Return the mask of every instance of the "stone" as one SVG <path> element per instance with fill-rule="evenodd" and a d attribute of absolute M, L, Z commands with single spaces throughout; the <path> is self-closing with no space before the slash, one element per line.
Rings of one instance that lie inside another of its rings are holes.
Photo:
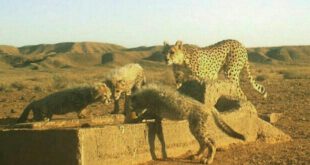
<path fill-rule="evenodd" d="M 270 113 L 266 114 L 267 113 L 263 114 L 259 114 L 259 117 L 264 120 L 270 123 L 275 123 L 284 115 L 281 113 Z"/>

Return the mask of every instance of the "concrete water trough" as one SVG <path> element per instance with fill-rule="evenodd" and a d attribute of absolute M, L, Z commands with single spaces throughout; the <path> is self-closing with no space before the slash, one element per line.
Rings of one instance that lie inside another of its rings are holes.
<path fill-rule="evenodd" d="M 154 142 L 148 137 L 156 135 L 150 135 L 151 123 L 129 124 L 122 124 L 125 118 L 121 115 L 112 115 L 104 117 L 98 117 L 91 119 L 77 120 L 57 120 L 49 122 L 38 122 L 26 124 L 15 125 L 0 129 L 0 165 L 30 165 L 48 165 L 61 164 L 80 165 L 125 164 L 138 164 L 152 160 L 150 149 L 150 144 Z M 243 144 L 260 140 L 270 143 L 276 143 L 290 140 L 290 137 L 268 123 L 258 118 L 252 110 L 246 107 L 251 106 L 246 104 L 248 106 L 241 106 L 238 110 L 222 113 L 222 117 L 226 121 L 235 129 L 241 133 L 246 137 L 245 141 L 231 137 L 226 134 L 217 127 L 213 120 L 208 121 L 209 127 L 217 142 L 217 148 L 226 147 L 232 144 Z M 176 157 L 184 154 L 190 151 L 192 153 L 198 150 L 198 144 L 190 133 L 187 121 L 163 121 L 162 125 L 165 142 L 165 147 L 168 157 Z M 161 143 L 156 138 L 155 142 L 156 154 L 160 159 L 162 153 L 161 150 Z M 248 127 L 239 127 L 245 125 Z"/>
<path fill-rule="evenodd" d="M 50 122 L 37 122 L 33 123 L 16 125 L 16 127 L 5 128 L 0 131 L 0 164 L 3 165 L 29 164 L 34 165 L 65 164 L 76 165 L 81 164 L 85 165 L 120 164 L 136 164 L 148 161 L 152 159 L 149 149 L 149 129 L 148 125 L 153 123 L 127 124 L 119 124 L 125 118 L 120 115 L 111 115 L 110 123 L 105 122 L 107 117 L 93 119 L 96 124 L 89 119 L 87 123 L 85 120 L 57 120 Z M 195 150 L 198 146 L 188 130 L 188 126 L 186 121 L 179 121 L 177 122 L 163 121 L 163 132 L 166 139 L 166 149 L 169 156 L 176 156 L 184 153 L 191 149 Z M 161 155 L 160 143 L 155 139 L 156 151 L 157 155 Z"/>

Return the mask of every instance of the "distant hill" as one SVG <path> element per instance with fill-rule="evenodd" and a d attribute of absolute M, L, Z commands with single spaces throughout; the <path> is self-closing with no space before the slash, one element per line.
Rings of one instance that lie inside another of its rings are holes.
<path fill-rule="evenodd" d="M 0 68 L 15 67 L 28 67 L 33 69 L 46 68 L 62 68 L 79 67 L 110 64 L 115 65 L 123 65 L 132 62 L 139 62 L 148 61 L 160 63 L 164 62 L 164 57 L 161 52 L 162 50 L 162 46 L 154 46 L 148 47 L 142 46 L 134 48 L 126 48 L 115 44 L 91 42 L 65 42 L 65 43 L 33 45 L 29 46 L 17 47 L 5 45 L 0 45 Z M 248 54 L 250 62 L 269 64 L 275 64 L 279 63 L 288 64 L 310 64 L 310 46 L 283 46 L 281 47 L 270 47 L 248 48 Z"/>
<path fill-rule="evenodd" d="M 149 47 L 140 47 L 127 49 L 111 52 L 108 53 L 103 55 L 101 63 L 104 64 L 110 63 L 113 62 L 114 64 L 121 65 L 132 62 L 138 62 L 141 60 L 146 60 L 159 62 L 163 61 L 163 55 L 161 54 L 162 48 L 161 46 L 153 46 Z"/>
<path fill-rule="evenodd" d="M 30 55 L 42 55 L 60 53 L 82 54 L 93 54 L 100 53 L 122 49 L 124 49 L 124 47 L 118 45 L 112 44 L 103 43 L 91 42 L 76 42 L 78 43 L 70 42 L 64 42 L 66 43 L 49 44 L 45 44 L 26 46 L 20 47 L 18 48 L 21 54 Z"/>
<path fill-rule="evenodd" d="M 20 53 L 17 47 L 6 45 L 0 45 L 0 54 L 8 54 L 19 55 Z"/>
<path fill-rule="evenodd" d="M 26 46 L 21 47 L 17 48 L 12 46 L 0 46 L 0 60 L 3 63 L 9 64 L 15 67 L 25 67 L 29 66 L 32 68 L 43 67 L 52 68 L 56 67 L 59 68 L 74 67 L 95 65 L 100 64 L 102 55 L 108 52 L 112 52 L 120 50 L 125 49 L 124 47 L 118 45 L 105 43 L 87 42 L 76 42 L 78 43 L 70 42 L 65 43 L 49 44 L 45 44 Z"/>
<path fill-rule="evenodd" d="M 271 47 L 253 48 L 249 48 L 248 51 L 250 61 L 255 62 L 264 63 L 268 63 L 277 62 L 289 64 L 309 64 L 310 60 L 310 46 L 284 46 L 280 47 Z"/>

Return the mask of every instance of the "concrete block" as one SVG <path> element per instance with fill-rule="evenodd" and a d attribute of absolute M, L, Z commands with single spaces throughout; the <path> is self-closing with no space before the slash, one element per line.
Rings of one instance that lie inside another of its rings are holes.
<path fill-rule="evenodd" d="M 29 164 L 34 165 L 64 164 L 77 165 L 126 164 L 136 164 L 143 163 L 152 159 L 149 149 L 148 132 L 148 127 L 146 122 L 139 124 L 110 124 L 93 127 L 59 128 L 32 128 L 30 129 L 24 128 L 4 129 L 0 130 L 0 165 L 27 165 Z M 234 129 L 238 128 L 243 134 L 248 135 L 246 141 L 242 141 L 228 136 L 215 126 L 213 120 L 208 121 L 210 126 L 210 131 L 217 140 L 217 146 L 220 148 L 225 148 L 231 144 L 242 144 L 250 142 L 255 142 L 257 139 L 269 143 L 275 143 L 290 140 L 290 137 L 266 122 L 252 115 L 246 115 L 245 110 L 240 110 L 239 116 L 237 111 L 229 113 L 229 112 L 222 113 L 223 119 L 231 124 Z M 163 121 L 163 132 L 165 139 L 168 158 L 182 155 L 190 151 L 193 153 L 198 150 L 198 144 L 192 135 L 189 130 L 187 121 Z M 156 154 L 159 158 L 161 154 L 161 146 L 157 138 L 155 141 L 156 150 Z M 244 128 L 241 128 L 239 123 L 243 123 Z"/>
<path fill-rule="evenodd" d="M 148 138 L 148 128 L 146 123 L 139 124 L 122 124 L 106 125 L 97 127 L 81 128 L 68 128 L 46 129 L 38 128 L 27 129 L 23 128 L 11 129 L 6 129 L 0 130 L 0 165 L 6 165 L 17 164 L 21 165 L 26 164 L 36 165 L 63 164 L 77 165 L 128 164 L 136 164 L 145 162 L 151 160 L 151 156 L 149 151 Z M 168 156 L 177 156 L 187 152 L 189 150 L 194 150 L 198 149 L 198 145 L 189 131 L 187 121 L 170 122 L 166 120 L 163 124 L 163 131 L 166 139 L 166 147 Z M 161 148 L 158 140 L 156 138 L 156 154 L 160 155 Z"/>
<path fill-rule="evenodd" d="M 124 123 L 125 119 L 124 115 L 108 115 L 104 116 L 98 116 L 89 118 L 81 119 L 61 120 L 53 120 L 46 122 L 37 122 L 23 123 L 12 125 L 7 126 L 4 128 L 27 128 L 42 129 L 61 128 L 83 127 L 98 126 L 108 124 L 120 124 Z"/>

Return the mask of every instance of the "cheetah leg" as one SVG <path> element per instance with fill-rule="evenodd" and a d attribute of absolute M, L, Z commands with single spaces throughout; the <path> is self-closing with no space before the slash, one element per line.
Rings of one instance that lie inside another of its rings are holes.
<path fill-rule="evenodd" d="M 157 136 L 161 144 L 162 153 L 162 157 L 163 159 L 167 159 L 166 145 L 165 142 L 163 132 L 161 121 L 161 119 L 156 119 L 155 123 L 156 131 Z"/>
<path fill-rule="evenodd" d="M 196 154 L 195 154 L 188 156 L 188 159 L 194 160 L 198 160 L 202 155 L 202 154 L 206 148 L 205 143 L 203 141 L 204 138 L 201 133 L 201 125 L 202 125 L 201 121 L 193 122 L 190 118 L 189 123 L 189 127 L 192 134 L 195 138 L 199 144 L 199 149 Z"/>
<path fill-rule="evenodd" d="M 208 149 L 208 153 L 207 157 L 203 156 L 200 158 L 200 162 L 206 164 L 211 164 L 213 161 L 214 157 L 216 153 L 216 147 L 213 139 L 209 138 L 205 138 L 204 142 L 205 142 Z M 203 155 L 207 154 L 204 151 Z"/>
<path fill-rule="evenodd" d="M 237 94 L 239 99 L 240 98 L 242 100 L 247 100 L 247 98 L 242 90 L 241 91 L 239 76 L 240 78 L 240 73 L 243 67 L 243 65 L 236 63 L 238 64 L 233 64 L 229 66 L 228 65 L 226 69 L 225 70 L 225 76 L 232 84 L 236 85 L 237 89 Z"/>
<path fill-rule="evenodd" d="M 213 161 L 214 156 L 216 152 L 216 149 L 215 144 L 213 139 L 207 137 L 206 130 L 207 129 L 205 125 L 208 118 L 208 115 L 204 116 L 205 115 L 198 115 L 201 117 L 195 117 L 191 120 L 190 118 L 189 123 L 190 130 L 193 135 L 198 142 L 200 147 L 197 153 L 193 155 L 192 154 L 189 158 L 193 160 L 200 160 L 200 162 L 207 164 L 212 163 Z"/>
<path fill-rule="evenodd" d="M 155 153 L 155 144 L 156 128 L 155 123 L 150 123 L 146 124 L 148 125 L 148 137 L 149 147 L 152 159 L 153 160 L 157 160 L 157 157 Z"/>
<path fill-rule="evenodd" d="M 131 100 L 130 102 L 131 98 L 130 100 L 131 95 L 128 95 L 126 92 L 125 96 L 125 100 L 124 109 L 126 123 L 127 122 L 131 121 L 131 111 L 130 107 L 131 103 L 130 104 Z"/>
<path fill-rule="evenodd" d="M 202 141 L 203 137 L 195 136 L 194 136 L 198 142 L 199 144 L 199 150 L 195 153 L 197 154 L 190 155 L 188 158 L 188 159 L 193 160 L 200 160 L 205 152 L 207 147 L 203 141 L 203 139 Z"/>
<path fill-rule="evenodd" d="M 216 147 L 214 142 L 215 141 L 210 138 L 204 137 L 206 136 L 201 134 L 197 136 L 195 136 L 198 141 L 200 145 L 200 149 L 199 150 L 195 155 L 191 155 L 190 158 L 192 160 L 200 160 L 201 163 L 207 164 L 211 164 L 213 161 L 214 157 L 216 153 Z"/>
<path fill-rule="evenodd" d="M 113 114 L 118 114 L 119 112 L 119 99 L 115 100 L 114 101 L 114 109 L 112 113 Z"/>

